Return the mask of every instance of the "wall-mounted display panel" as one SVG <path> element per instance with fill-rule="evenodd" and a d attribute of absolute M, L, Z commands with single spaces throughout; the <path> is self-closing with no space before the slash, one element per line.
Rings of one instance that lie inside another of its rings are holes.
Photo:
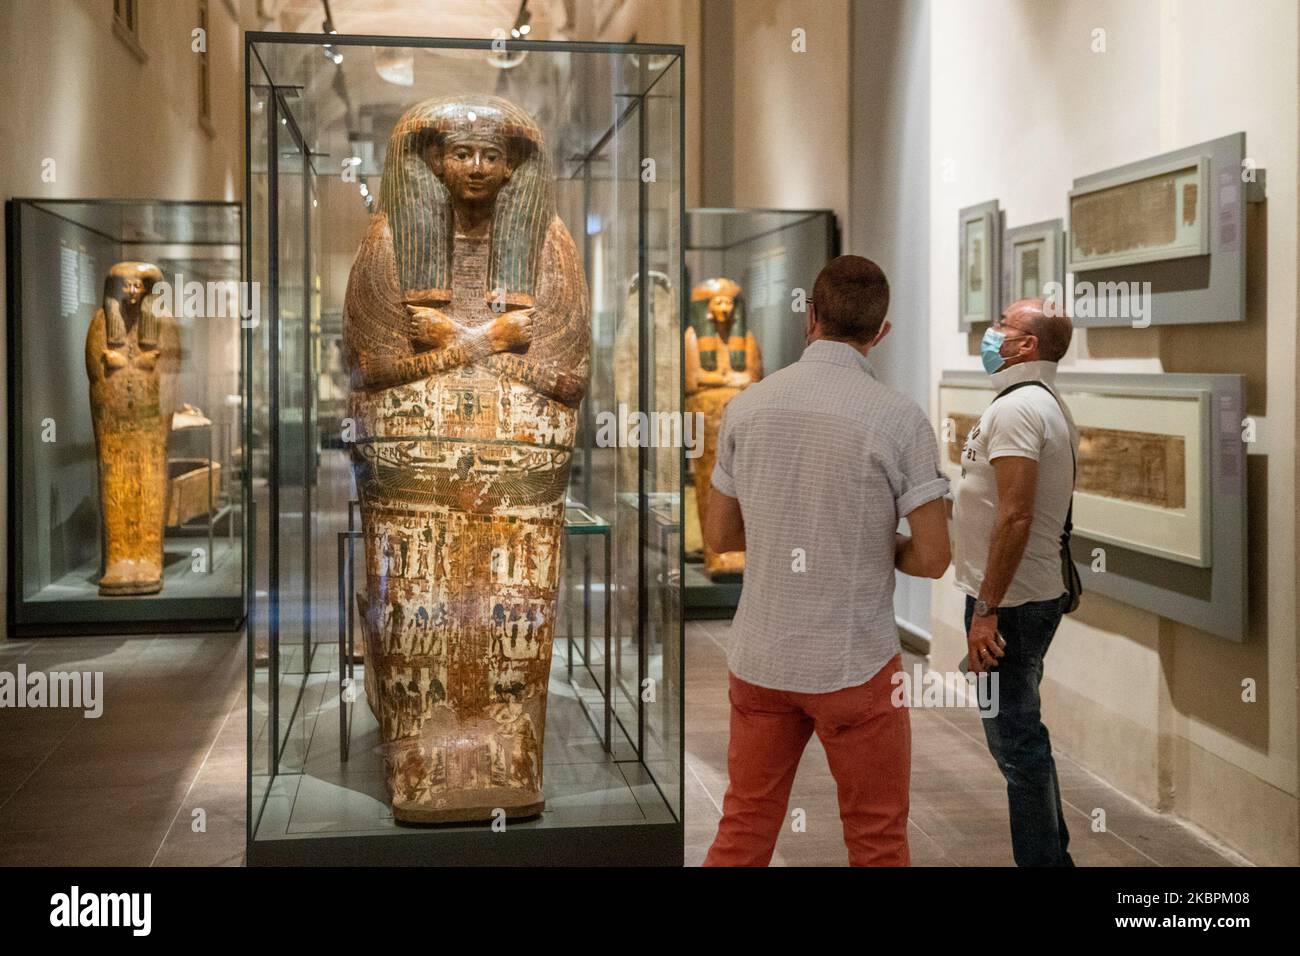
<path fill-rule="evenodd" d="M 1203 255 L 1209 252 L 1207 209 L 1210 162 L 1204 155 L 1194 155 L 1183 159 L 1165 162 L 1104 178 L 1072 189 L 1069 194 L 1070 231 L 1069 270 L 1075 272 Z"/>
<path fill-rule="evenodd" d="M 1072 545 L 1085 587 L 1233 640 L 1243 640 L 1245 624 L 1245 449 L 1241 439 L 1241 379 L 1233 375 L 1109 375 L 1062 372 L 1056 384 L 1080 431 Z M 945 372 L 940 385 L 939 406 L 945 446 L 942 464 L 954 482 L 960 479 L 960 450 L 966 436 L 997 393 L 982 373 Z M 1105 572 L 1093 572 L 1098 546 L 1103 549 Z"/>
<path fill-rule="evenodd" d="M 1054 283 L 1062 300 L 1065 294 L 1065 238 L 1060 218 L 1012 228 L 1005 230 L 1002 257 L 1002 285 L 1001 308 L 1004 309 L 1013 302 L 1021 299 L 1046 297 L 1049 283 Z"/>
<path fill-rule="evenodd" d="M 1153 325 L 1243 321 L 1245 317 L 1246 259 L 1248 244 L 1248 204 L 1263 199 L 1264 171 L 1246 167 L 1245 133 L 1236 133 L 1075 179 L 1069 194 L 1067 269 L 1073 277 L 1073 316 L 1076 327 Z"/>
<path fill-rule="evenodd" d="M 990 323 L 997 317 L 1001 303 L 1000 284 L 1002 277 L 1001 261 L 1003 218 L 997 199 L 959 210 L 959 298 L 958 309 L 960 330 L 966 331 L 976 324 Z"/>

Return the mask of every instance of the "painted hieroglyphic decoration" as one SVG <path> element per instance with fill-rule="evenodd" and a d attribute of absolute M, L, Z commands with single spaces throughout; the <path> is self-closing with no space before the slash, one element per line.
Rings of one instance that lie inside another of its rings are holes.
<path fill-rule="evenodd" d="M 1039 298 L 1042 291 L 1041 264 L 1042 250 L 1041 245 L 1028 245 L 1017 250 L 1017 257 L 1015 267 L 1015 285 L 1017 298 Z"/>
<path fill-rule="evenodd" d="M 589 325 L 585 282 L 572 238 L 555 211 L 549 153 L 534 119 L 507 101 L 486 95 L 426 100 L 403 114 L 390 138 L 379 206 L 352 268 L 345 301 L 345 358 L 350 378 L 349 414 L 357 426 L 353 457 L 360 498 L 367 590 L 361 601 L 367 698 L 379 722 L 388 789 L 399 822 L 488 820 L 499 807 L 512 819 L 541 812 L 546 703 L 560 569 L 565 494 L 577 427 L 576 410 L 588 382 Z"/>
<path fill-rule="evenodd" d="M 1180 436 L 1116 429 L 1082 428 L 1080 434 L 1078 489 L 1119 500 L 1135 501 L 1167 508 L 1181 509 L 1186 506 L 1186 467 L 1185 440 Z"/>
<path fill-rule="evenodd" d="M 749 385 L 761 379 L 763 373 L 761 352 L 753 333 L 745 328 L 743 312 L 736 314 L 741 289 L 733 280 L 715 277 L 697 285 L 692 291 L 692 315 L 685 333 L 685 407 L 688 414 L 701 413 L 704 423 L 703 452 L 694 463 L 694 487 L 700 527 L 705 526 L 711 486 L 711 474 L 716 460 L 718 436 L 725 408 L 731 398 Z M 733 576 L 743 572 L 744 552 L 714 552 L 706 543 L 704 547 L 705 570 L 712 577 Z"/>
<path fill-rule="evenodd" d="M 1183 437 L 1128 430 L 1080 427 L 1076 489 L 1110 498 L 1144 503 L 1166 508 L 1184 508 L 1186 504 L 1186 473 L 1185 442 Z M 948 416 L 953 424 L 947 446 L 949 463 L 960 467 L 961 443 L 979 421 L 979 415 L 952 413 Z"/>
<path fill-rule="evenodd" d="M 172 419 L 176 370 L 180 359 L 179 337 L 174 319 L 161 311 L 151 289 L 163 276 L 156 265 L 138 262 L 121 262 L 112 266 L 106 279 L 102 308 L 95 312 L 85 342 L 85 363 L 90 385 L 90 401 L 97 452 L 101 524 L 101 573 L 98 593 L 108 596 L 153 594 L 162 589 L 163 533 L 168 477 L 166 454 Z"/>
<path fill-rule="evenodd" d="M 1208 252 L 1207 191 L 1208 163 L 1202 159 L 1190 159 L 1112 178 L 1099 184 L 1070 191 L 1069 269 L 1073 271 L 1107 268 L 1204 254 Z"/>

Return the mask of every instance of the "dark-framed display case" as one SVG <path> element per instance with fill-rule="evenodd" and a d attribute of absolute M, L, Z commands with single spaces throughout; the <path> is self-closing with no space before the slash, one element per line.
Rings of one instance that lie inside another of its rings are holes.
<path fill-rule="evenodd" d="M 246 35 L 247 277 L 258 284 L 266 321 L 245 335 L 246 493 L 250 502 L 248 860 L 251 864 L 680 865 L 683 852 L 683 686 L 679 443 L 637 440 L 617 425 L 638 414 L 680 416 L 680 336 L 675 322 L 662 336 L 653 309 L 679 314 L 684 301 L 682 228 L 683 50 L 669 46 L 252 33 Z M 554 381 L 586 383 L 585 394 L 558 399 L 511 362 L 544 352 L 537 336 L 496 366 L 497 353 L 391 383 L 359 359 L 362 324 L 375 301 L 452 317 L 459 330 L 497 322 L 481 304 L 499 291 L 497 315 L 533 308 L 535 330 L 554 320 L 589 345 L 585 359 Z M 535 208 L 552 217 L 540 258 L 538 275 L 569 277 L 564 309 L 538 286 L 484 283 L 461 217 L 430 246 L 387 237 L 434 221 L 475 190 L 442 178 L 459 142 L 468 142 L 464 163 L 505 163 L 514 179 L 488 204 L 492 249 L 506 248 Z M 491 473 L 515 479 L 566 473 L 542 520 L 512 499 L 458 498 L 441 489 Z M 381 475 L 436 476 L 419 515 L 380 500 Z M 428 248 L 447 248 L 450 292 L 401 272 Z M 490 455 L 454 427 L 512 427 L 531 408 L 547 422 L 496 440 Z M 400 406 L 409 441 L 390 443 L 367 416 Z M 399 292 L 364 285 L 372 260 Z M 367 257 L 372 248 L 392 249 L 392 269 Z M 656 298 L 639 296 L 641 275 L 655 276 Z M 487 543 L 462 548 L 467 521 Z M 412 388 L 437 396 L 407 412 Z M 491 404 L 473 404 L 479 387 L 494 389 Z M 437 471 L 454 442 L 456 466 Z"/>
<path fill-rule="evenodd" d="M 798 360 L 804 348 L 803 302 L 811 300 L 813 284 L 823 265 L 840 254 L 840 234 L 834 211 L 825 209 L 799 210 L 723 208 L 689 209 L 686 216 L 686 263 L 688 293 L 713 279 L 731 280 L 739 289 L 733 304 L 731 338 L 737 344 L 752 336 L 754 347 L 744 361 L 767 374 Z M 743 572 L 727 569 L 711 573 L 704 562 L 695 468 L 703 457 L 698 452 L 687 455 L 683 502 L 684 572 L 684 612 L 687 619 L 731 618 L 739 600 Z M 683 335 L 689 326 L 696 326 L 696 342 L 704 342 L 711 330 L 704 293 L 690 296 L 682 324 Z M 740 366 L 742 349 L 735 347 L 733 365 Z"/>
<path fill-rule="evenodd" d="M 6 203 L 8 273 L 9 547 L 7 619 L 11 634 L 22 636 L 107 633 L 234 630 L 244 618 L 241 393 L 241 326 L 258 321 L 253 309 L 240 307 L 242 208 L 237 202 L 14 198 Z M 111 271 L 142 270 L 155 279 L 141 303 L 163 330 L 158 372 L 163 398 L 150 405 L 147 385 L 153 367 L 133 319 L 120 344 L 109 324 L 119 310 Z M 123 396 L 127 429 L 152 420 L 146 454 L 102 420 L 99 436 L 91 372 Z M 107 329 L 107 339 L 92 348 L 93 328 Z"/>

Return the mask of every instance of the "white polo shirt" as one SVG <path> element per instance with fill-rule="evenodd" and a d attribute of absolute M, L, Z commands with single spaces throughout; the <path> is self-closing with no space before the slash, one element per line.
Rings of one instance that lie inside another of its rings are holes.
<path fill-rule="evenodd" d="M 1000 606 L 1011 607 L 1060 597 L 1065 592 L 1060 559 L 1060 540 L 1074 484 L 1073 449 L 1077 451 L 1079 435 L 1066 407 L 1051 393 L 1037 385 L 1019 389 L 991 403 L 965 439 L 962 456 L 962 470 L 954 491 L 954 562 L 956 586 L 962 591 L 977 598 L 984 576 L 999 502 L 993 460 L 1006 456 L 1019 456 L 1039 462 L 1033 517 L 1026 548 Z M 1037 380 L 1054 387 L 1057 366 L 1055 362 L 1035 361 L 1015 365 L 991 375 L 992 386 L 999 392 L 1018 382 Z"/>

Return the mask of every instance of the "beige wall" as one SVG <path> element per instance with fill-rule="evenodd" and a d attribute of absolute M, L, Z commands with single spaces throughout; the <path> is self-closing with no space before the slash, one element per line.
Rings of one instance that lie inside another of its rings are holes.
<path fill-rule="evenodd" d="M 733 204 L 740 207 L 833 208 L 845 233 L 849 226 L 849 61 L 850 21 L 848 0 L 821 0 L 814 4 L 792 0 L 743 0 L 734 7 L 734 56 Z M 806 31 L 806 53 L 792 51 L 792 30 Z"/>
<path fill-rule="evenodd" d="M 576 39 L 678 43 L 686 47 L 686 203 L 689 208 L 704 205 L 781 208 L 829 208 L 836 211 L 842 230 L 847 230 L 850 207 L 849 171 L 850 1 L 837 0 L 627 0 L 601 31 L 596 29 L 589 4 L 579 3 Z M 804 30 L 806 52 L 794 53 L 792 30 Z M 721 102 L 714 91 L 726 90 Z"/>
<path fill-rule="evenodd" d="M 0 193 L 3 197 L 239 200 L 241 196 L 243 159 L 242 40 L 225 0 L 209 0 L 209 43 L 214 137 L 198 124 L 198 59 L 191 49 L 191 31 L 198 24 L 195 0 L 141 0 L 141 39 L 148 58 L 142 63 L 113 32 L 113 0 L 5 0 L 0 6 L 0 135 L 5 160 L 0 165 Z M 55 182 L 42 182 L 42 163 L 47 158 L 55 160 Z M 6 554 L 0 556 L 0 589 L 5 581 Z M 7 435 L 0 435 L 0 456 L 7 447 Z M 5 302 L 0 298 L 0 322 L 4 321 Z"/>
<path fill-rule="evenodd" d="M 1066 215 L 1065 198 L 1074 177 L 1240 130 L 1247 133 L 1247 154 L 1267 171 L 1268 207 L 1252 209 L 1247 324 L 1078 332 L 1065 365 L 1080 371 L 1144 370 L 1238 372 L 1248 376 L 1248 414 L 1266 417 L 1266 454 L 1249 457 L 1251 628 L 1247 642 L 1237 645 L 1093 594 L 1061 628 L 1047 663 L 1044 712 L 1055 743 L 1120 788 L 1152 806 L 1180 814 L 1260 863 L 1300 863 L 1297 817 L 1296 467 L 1297 7 L 1291 0 L 1260 0 L 1247 16 L 1232 0 L 1070 0 L 1049 4 L 1027 0 L 935 1 L 931 32 L 931 381 L 947 368 L 979 368 L 974 338 L 955 331 L 957 287 L 956 216 L 960 207 L 998 197 L 1011 225 Z M 936 662 L 956 662 L 963 652 L 960 597 L 948 579 L 935 588 L 932 607 Z M 1259 703 L 1241 702 L 1241 681 L 1249 676 L 1259 683 Z M 1096 28 L 1106 30 L 1106 53 L 1089 49 Z"/>
<path fill-rule="evenodd" d="M 242 76 L 242 39 L 224 0 L 210 0 L 208 45 L 213 92 L 213 123 L 218 135 L 211 137 L 198 125 L 198 56 L 191 51 L 190 31 L 198 24 L 195 0 L 145 0 L 140 4 L 142 41 L 149 58 L 143 63 L 113 34 L 113 0 L 7 0 L 0 8 L 0 103 L 0 136 L 7 160 L 0 168 L 0 188 L 6 196 L 236 200 L 242 192 L 243 137 Z M 42 183 L 40 162 L 48 156 L 57 162 L 57 182 Z"/>

